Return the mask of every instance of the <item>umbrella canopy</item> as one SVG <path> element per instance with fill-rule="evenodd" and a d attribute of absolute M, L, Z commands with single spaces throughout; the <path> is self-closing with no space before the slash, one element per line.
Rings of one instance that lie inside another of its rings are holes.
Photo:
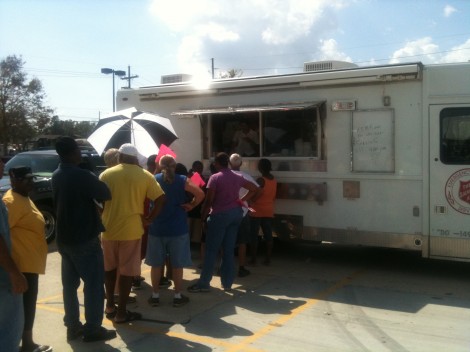
<path fill-rule="evenodd" d="M 117 111 L 100 119 L 94 130 L 87 140 L 95 149 L 100 154 L 110 148 L 118 148 L 125 143 L 130 143 L 134 145 L 142 156 L 147 157 L 153 154 L 158 154 L 160 144 L 170 145 L 174 140 L 178 138 L 169 119 L 160 116 L 155 114 L 139 111 L 133 108 Z"/>

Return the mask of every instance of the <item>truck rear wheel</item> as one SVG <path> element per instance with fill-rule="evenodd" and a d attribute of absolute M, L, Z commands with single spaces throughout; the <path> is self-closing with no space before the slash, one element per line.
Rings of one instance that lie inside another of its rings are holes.
<path fill-rule="evenodd" d="M 46 205 L 41 205 L 41 203 L 38 207 L 38 208 L 41 212 L 45 220 L 45 237 L 48 244 L 52 242 L 55 239 L 56 235 L 56 220 L 55 215 L 53 210 L 50 206 Z"/>

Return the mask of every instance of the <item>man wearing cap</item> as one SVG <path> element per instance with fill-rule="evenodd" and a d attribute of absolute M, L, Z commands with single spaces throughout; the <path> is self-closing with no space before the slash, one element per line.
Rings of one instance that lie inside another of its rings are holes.
<path fill-rule="evenodd" d="M 14 168 L 10 168 L 9 172 L 11 187 L 3 197 L 3 201 L 8 209 L 8 217 L 11 235 L 12 247 L 12 257 L 19 269 L 27 279 L 28 285 L 28 289 L 23 295 L 24 317 L 25 321 L 23 331 L 21 352 L 33 351 L 44 352 L 52 352 L 52 347 L 35 343 L 33 337 L 33 329 L 36 311 L 39 275 L 45 273 L 46 264 L 48 249 L 45 237 L 45 221 L 42 214 L 28 196 L 32 190 L 34 185 L 34 177 L 31 167 L 21 166 Z"/>
<path fill-rule="evenodd" d="M 112 199 L 105 202 L 102 217 L 103 223 L 106 229 L 102 234 L 102 244 L 105 260 L 105 282 L 107 295 L 106 312 L 107 319 L 114 319 L 114 323 L 123 323 L 140 319 L 141 315 L 136 312 L 126 311 L 126 303 L 131 290 L 133 277 L 140 275 L 141 259 L 141 239 L 144 232 L 144 227 L 149 225 L 161 210 L 165 197 L 163 192 L 152 174 L 139 166 L 137 149 L 132 144 L 126 143 L 119 148 L 119 164 L 106 170 L 100 175 L 100 179 L 108 185 L 112 195 Z M 151 213 L 144 217 L 144 204 L 146 197 L 155 203 Z M 118 307 L 115 306 L 114 291 L 117 272 L 119 272 L 119 292 Z"/>
<path fill-rule="evenodd" d="M 0 344 L 2 351 L 18 351 L 23 329 L 24 321 L 22 295 L 27 289 L 27 281 L 16 265 L 11 256 L 11 242 L 9 229 L 7 208 L 1 200 L 0 202 L 0 328 Z M 4 169 L 4 163 L 0 158 L 0 179 L 2 178 Z"/>
<path fill-rule="evenodd" d="M 57 232 L 56 243 L 62 259 L 62 277 L 64 308 L 65 312 L 64 323 L 67 328 L 67 340 L 73 340 L 83 335 L 83 341 L 88 342 L 113 339 L 116 335 L 116 331 L 107 329 L 102 326 L 104 303 L 104 262 L 99 235 L 104 229 L 95 202 L 108 200 L 112 197 L 110 191 L 104 182 L 99 181 L 95 174 L 79 167 L 81 160 L 81 152 L 75 140 L 70 137 L 60 137 L 56 143 L 56 149 L 61 161 L 58 168 L 52 175 L 52 185 L 54 205 L 57 218 Z M 84 283 L 84 292 L 85 326 L 80 321 L 80 313 L 77 292 L 81 279 Z"/>

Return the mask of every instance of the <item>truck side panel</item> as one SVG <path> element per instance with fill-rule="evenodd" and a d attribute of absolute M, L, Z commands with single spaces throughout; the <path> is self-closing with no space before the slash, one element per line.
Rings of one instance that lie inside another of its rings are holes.
<path fill-rule="evenodd" d="M 205 91 L 194 89 L 187 85 L 167 87 L 162 86 L 120 91 L 119 108 L 134 107 L 147 111 L 153 111 L 170 118 L 180 138 L 170 146 L 176 151 L 179 160 L 188 166 L 195 160 L 203 159 L 206 169 L 213 154 L 207 153 L 218 131 L 211 125 L 222 119 L 228 121 L 235 118 L 239 110 L 259 113 L 260 127 L 271 116 L 265 112 L 292 109 L 305 109 L 320 122 L 317 127 L 322 151 L 310 157 L 294 155 L 292 148 L 280 154 L 261 155 L 270 159 L 282 194 L 276 202 L 277 224 L 284 228 L 278 231 L 279 237 L 297 239 L 412 249 L 422 251 L 424 256 L 470 258 L 469 242 L 460 237 L 466 244 L 446 242 L 442 244 L 442 225 L 438 228 L 433 223 L 435 216 L 435 206 L 446 203 L 445 195 L 436 201 L 430 195 L 437 189 L 444 189 L 450 170 L 438 180 L 430 181 L 428 176 L 433 173 L 434 151 L 430 151 L 435 135 L 429 136 L 430 130 L 438 122 L 429 120 L 429 105 L 440 103 L 444 104 L 469 103 L 469 65 L 428 69 L 410 65 L 403 68 L 393 66 L 370 70 L 355 69 L 318 75 L 300 75 L 216 82 Z M 363 149 L 368 156 L 380 148 L 388 150 L 381 157 L 390 158 L 391 169 L 376 169 L 366 161 L 355 169 L 353 160 Z M 244 157 L 243 168 L 256 177 L 258 157 Z M 357 148 L 357 122 L 365 116 L 367 121 L 359 127 L 366 131 L 363 147 Z M 444 222 L 468 223 L 469 215 L 460 215 L 454 218 L 448 217 Z M 341 106 L 342 101 L 354 108 L 333 110 L 333 106 Z M 384 133 L 390 138 L 384 145 L 380 141 Z M 380 125 L 378 116 L 385 116 L 385 124 Z"/>

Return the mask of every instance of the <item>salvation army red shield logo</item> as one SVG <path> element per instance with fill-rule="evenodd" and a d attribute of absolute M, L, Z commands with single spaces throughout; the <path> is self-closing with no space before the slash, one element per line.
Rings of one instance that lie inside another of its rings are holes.
<path fill-rule="evenodd" d="M 458 170 L 450 176 L 446 183 L 445 190 L 446 199 L 452 208 L 459 212 L 463 214 L 470 215 L 470 168 Z"/>
<path fill-rule="evenodd" d="M 467 203 L 470 204 L 470 181 L 460 181 L 459 196 L 459 197 L 462 201 Z"/>

